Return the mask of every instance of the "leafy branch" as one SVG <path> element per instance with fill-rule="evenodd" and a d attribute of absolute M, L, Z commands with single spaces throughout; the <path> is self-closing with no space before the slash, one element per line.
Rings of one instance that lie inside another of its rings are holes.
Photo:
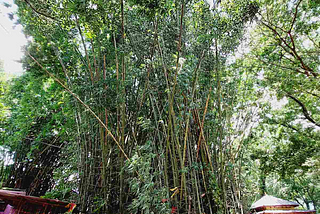
<path fill-rule="evenodd" d="M 297 103 L 299 104 L 299 105 L 302 109 L 304 115 L 306 119 L 317 126 L 319 126 L 320 128 L 320 123 L 317 123 L 311 116 L 305 105 L 298 99 L 290 94 L 288 94 L 286 95 Z"/>
<path fill-rule="evenodd" d="M 300 55 L 298 54 L 295 43 L 292 33 L 293 28 L 297 18 L 298 8 L 302 0 L 300 0 L 296 6 L 295 9 L 295 13 L 289 29 L 288 31 L 280 27 L 273 25 L 271 22 L 264 19 L 265 21 L 262 20 L 263 18 L 263 15 L 261 20 L 260 21 L 263 25 L 273 32 L 276 38 L 279 42 L 279 46 L 286 52 L 293 56 L 294 58 L 298 60 L 300 64 L 302 69 L 304 70 L 304 74 L 309 77 L 311 75 L 315 78 L 316 78 L 320 75 L 317 73 L 307 65 L 306 64 Z M 277 29 L 279 29 L 287 35 L 289 36 L 291 42 L 291 46 L 286 40 L 286 37 L 281 36 Z M 300 73 L 298 69 L 297 72 L 299 72 Z"/>
<path fill-rule="evenodd" d="M 57 20 L 53 17 L 47 14 L 36 9 L 28 0 L 23 0 L 27 3 L 25 4 L 28 4 L 32 10 L 36 13 L 41 15 L 45 17 L 56 21 Z"/>

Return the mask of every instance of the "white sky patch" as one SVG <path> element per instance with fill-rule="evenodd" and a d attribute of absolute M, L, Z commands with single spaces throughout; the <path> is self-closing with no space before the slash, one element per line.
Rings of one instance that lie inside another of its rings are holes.
<path fill-rule="evenodd" d="M 264 89 L 264 93 L 263 98 L 258 99 L 262 102 L 270 103 L 273 110 L 279 110 L 284 107 L 284 106 L 288 104 L 288 99 L 285 97 L 281 98 L 283 99 L 278 99 L 270 90 L 266 89 Z"/>
<path fill-rule="evenodd" d="M 257 79 L 262 80 L 264 79 L 264 72 L 265 74 L 263 67 L 260 72 L 258 74 Z"/>
<path fill-rule="evenodd" d="M 314 46 L 312 42 L 308 39 L 304 39 L 303 43 L 302 43 L 304 48 L 309 49 L 314 48 Z"/>
<path fill-rule="evenodd" d="M 214 0 L 205 0 L 209 5 L 210 7 L 210 11 L 213 7 L 214 5 L 214 1 L 213 3 Z"/>
<path fill-rule="evenodd" d="M 15 75 L 19 75 L 23 73 L 22 64 L 17 61 L 23 57 L 22 46 L 27 45 L 27 40 L 22 32 L 22 26 L 14 24 L 16 20 L 10 20 L 8 14 L 17 11 L 17 5 L 13 4 L 13 0 L 0 0 L 0 58 L 4 63 L 4 68 L 5 72 L 11 74 Z M 7 3 L 12 6 L 8 8 L 3 5 L 3 3 Z"/>
<path fill-rule="evenodd" d="M 9 151 L 5 148 L 1 146 L 0 147 L 0 163 L 2 160 L 5 166 L 13 164 L 13 155 L 9 153 Z"/>
<path fill-rule="evenodd" d="M 285 97 L 279 100 L 275 97 L 272 97 L 271 103 L 270 101 L 272 107 L 274 110 L 278 110 L 282 108 L 287 104 L 288 104 L 288 99 Z"/>

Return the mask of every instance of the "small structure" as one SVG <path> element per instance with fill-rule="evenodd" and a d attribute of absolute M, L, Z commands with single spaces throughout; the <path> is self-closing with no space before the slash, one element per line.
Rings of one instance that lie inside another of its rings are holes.
<path fill-rule="evenodd" d="M 283 199 L 277 198 L 273 196 L 266 195 L 261 198 L 261 199 L 257 201 L 253 204 L 252 205 L 250 209 L 252 213 L 261 214 L 316 214 L 316 210 L 306 210 L 294 209 L 299 206 L 299 204 L 295 202 L 288 201 Z"/>
<path fill-rule="evenodd" d="M 48 199 L 31 196 L 27 196 L 24 191 L 18 191 L 0 190 L 0 200 L 2 200 L 2 206 L 0 206 L 0 214 L 41 214 L 50 214 L 71 212 L 77 205 L 73 203 L 69 203 L 53 199 Z"/>

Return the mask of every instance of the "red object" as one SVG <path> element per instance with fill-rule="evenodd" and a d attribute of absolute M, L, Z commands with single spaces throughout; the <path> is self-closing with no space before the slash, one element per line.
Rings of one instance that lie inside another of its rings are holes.
<path fill-rule="evenodd" d="M 66 202 L 53 199 L 48 199 L 31 196 L 26 196 L 24 192 L 18 192 L 12 191 L 0 190 L 0 200 L 4 201 L 7 205 L 7 209 L 3 212 L 4 214 L 11 213 L 27 214 L 42 213 L 63 213 L 71 211 L 75 208 L 76 204 Z M 2 213 L 0 210 L 0 214 Z"/>
<path fill-rule="evenodd" d="M 266 210 L 262 211 L 256 213 L 258 214 L 316 214 L 316 211 L 314 210 Z"/>
<path fill-rule="evenodd" d="M 171 213 L 173 213 L 171 214 L 176 213 L 177 209 L 177 207 L 172 206 L 172 207 Z"/>
<path fill-rule="evenodd" d="M 289 201 L 283 199 L 277 198 L 273 196 L 267 195 L 264 196 L 253 204 L 252 205 L 250 209 L 256 212 L 262 211 L 265 210 L 278 210 L 287 209 L 285 210 L 293 209 L 299 205 L 298 203 Z"/>
<path fill-rule="evenodd" d="M 170 199 L 162 199 L 161 202 L 164 203 L 168 201 Z"/>
<path fill-rule="evenodd" d="M 75 203 L 71 203 L 69 204 L 64 207 L 69 208 L 67 212 L 72 212 L 76 206 L 76 204 Z"/>

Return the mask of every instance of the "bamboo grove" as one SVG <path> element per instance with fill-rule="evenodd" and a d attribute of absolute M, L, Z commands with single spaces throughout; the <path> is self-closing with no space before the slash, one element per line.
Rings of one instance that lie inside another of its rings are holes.
<path fill-rule="evenodd" d="M 58 94 L 51 99 L 62 100 L 57 111 L 52 111 L 52 118 L 59 111 L 65 112 L 59 119 L 63 125 L 69 124 L 66 139 L 49 138 L 45 148 L 50 150 L 45 157 L 39 157 L 43 164 L 47 162 L 45 175 L 59 168 L 63 171 L 72 164 L 75 169 L 73 175 L 77 188 L 77 202 L 82 213 L 169 213 L 175 209 L 176 213 L 243 213 L 248 211 L 247 193 L 243 192 L 244 178 L 243 169 L 245 158 L 244 150 L 247 146 L 260 112 L 260 106 L 256 102 L 263 94 L 255 90 L 254 73 L 236 63 L 235 54 L 246 38 L 245 30 L 254 20 L 259 11 L 259 3 L 253 0 L 230 0 L 218 1 L 210 8 L 204 1 L 186 0 L 108 0 L 55 0 L 51 1 L 35 0 L 17 0 L 19 21 L 32 40 L 26 48 L 26 56 L 23 60 L 25 70 L 44 81 L 49 79 Z M 53 183 L 46 187 L 32 186 L 44 190 L 40 194 L 53 188 Z M 17 186 L 12 175 L 10 186 Z"/>

